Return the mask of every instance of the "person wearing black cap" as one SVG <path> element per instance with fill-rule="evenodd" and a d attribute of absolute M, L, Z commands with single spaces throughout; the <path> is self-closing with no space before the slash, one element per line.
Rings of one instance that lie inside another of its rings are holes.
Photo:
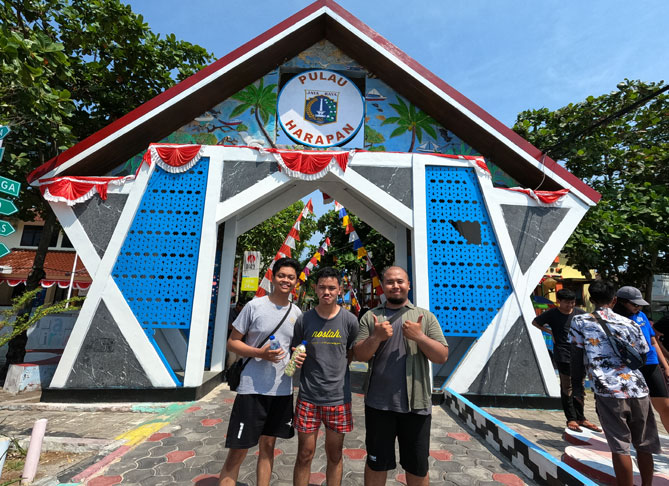
<path fill-rule="evenodd" d="M 648 387 L 652 405 L 658 413 L 665 429 L 669 433 L 669 391 L 666 384 L 665 375 L 669 377 L 669 367 L 656 339 L 656 334 L 642 308 L 649 305 L 647 301 L 643 299 L 640 290 L 631 286 L 623 286 L 616 292 L 617 300 L 613 311 L 631 320 L 639 325 L 648 344 L 650 350 L 647 355 L 645 365 L 640 368 Z"/>

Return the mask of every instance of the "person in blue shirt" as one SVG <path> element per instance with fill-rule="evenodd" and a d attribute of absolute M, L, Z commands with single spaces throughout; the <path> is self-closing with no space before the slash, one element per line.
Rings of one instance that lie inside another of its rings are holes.
<path fill-rule="evenodd" d="M 631 286 L 623 286 L 616 292 L 617 300 L 614 311 L 639 325 L 648 344 L 650 349 L 646 357 L 646 364 L 640 369 L 648 386 L 652 405 L 659 415 L 665 430 L 669 433 L 669 392 L 665 378 L 669 376 L 669 367 L 656 339 L 656 334 L 647 317 L 642 310 L 643 306 L 650 305 L 642 297 L 640 290 Z"/>

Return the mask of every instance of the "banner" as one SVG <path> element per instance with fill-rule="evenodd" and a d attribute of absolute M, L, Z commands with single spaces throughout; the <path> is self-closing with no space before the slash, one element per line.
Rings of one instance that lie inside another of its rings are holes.
<path fill-rule="evenodd" d="M 260 252 L 256 251 L 245 251 L 243 259 L 242 272 L 241 291 L 251 291 L 255 292 L 258 288 L 259 284 L 259 279 L 261 256 Z"/>

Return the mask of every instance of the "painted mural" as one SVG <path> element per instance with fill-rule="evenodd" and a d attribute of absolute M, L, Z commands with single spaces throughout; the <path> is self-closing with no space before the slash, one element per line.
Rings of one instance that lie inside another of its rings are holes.
<path fill-rule="evenodd" d="M 383 82 L 327 40 L 322 40 L 249 86 L 222 102 L 159 142 L 185 144 L 190 143 L 212 145 L 240 145 L 294 149 L 312 148 L 297 144 L 277 126 L 276 108 L 280 81 L 304 69 L 327 69 L 341 72 L 364 87 L 366 113 L 364 127 L 342 148 L 353 148 L 374 151 L 429 153 L 439 153 L 461 155 L 479 155 L 479 153 Z M 517 182 L 493 163 L 487 160 L 492 175 L 493 185 L 500 187 L 510 187 L 519 186 Z M 141 153 L 112 172 L 113 176 L 133 173 L 141 161 Z"/>

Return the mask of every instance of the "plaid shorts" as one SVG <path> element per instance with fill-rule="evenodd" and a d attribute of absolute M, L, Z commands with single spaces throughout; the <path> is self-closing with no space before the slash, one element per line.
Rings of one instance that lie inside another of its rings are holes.
<path fill-rule="evenodd" d="M 312 433 L 318 430 L 322 421 L 327 428 L 339 433 L 347 433 L 352 431 L 353 427 L 353 423 L 351 407 L 351 402 L 333 406 L 322 406 L 313 404 L 302 400 L 298 398 L 295 411 L 294 424 L 295 429 L 299 432 L 308 433 Z"/>

